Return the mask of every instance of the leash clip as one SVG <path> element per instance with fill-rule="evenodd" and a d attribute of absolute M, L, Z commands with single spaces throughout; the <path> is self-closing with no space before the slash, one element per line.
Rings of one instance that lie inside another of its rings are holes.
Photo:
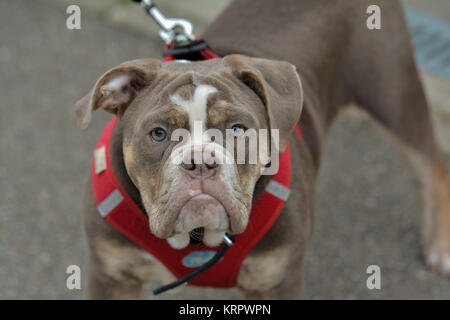
<path fill-rule="evenodd" d="M 234 238 L 233 236 L 229 236 L 229 235 L 225 233 L 223 239 L 225 244 L 229 247 L 233 245 L 234 245 Z"/>
<path fill-rule="evenodd" d="M 140 4 L 144 9 L 155 21 L 161 28 L 159 35 L 166 44 L 174 43 L 178 45 L 186 44 L 191 42 L 195 40 L 195 36 L 193 32 L 193 25 L 189 20 L 181 18 L 169 18 L 165 17 L 162 13 L 151 0 L 143 0 L 139 1 L 134 2 L 140 2 Z"/>

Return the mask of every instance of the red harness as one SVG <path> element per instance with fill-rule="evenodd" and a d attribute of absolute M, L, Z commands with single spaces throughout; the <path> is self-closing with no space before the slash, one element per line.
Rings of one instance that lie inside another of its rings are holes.
<path fill-rule="evenodd" d="M 173 273 L 175 277 L 180 278 L 191 272 L 211 258 L 220 247 L 211 248 L 204 245 L 190 243 L 185 249 L 173 249 L 166 240 L 155 237 L 150 231 L 148 218 L 125 191 L 118 181 L 112 169 L 110 159 L 110 141 L 117 118 L 115 116 L 104 130 L 97 144 L 92 163 L 92 181 L 94 194 L 99 212 L 109 224 L 161 262 Z M 289 195 L 291 171 L 291 163 L 289 145 L 287 145 L 286 150 L 280 154 L 279 169 L 277 174 L 272 177 L 264 192 L 253 205 L 250 215 L 249 223 L 245 231 L 235 237 L 235 244 L 229 248 L 223 259 L 200 275 L 189 281 L 188 285 L 229 288 L 235 286 L 238 273 L 243 260 L 254 246 L 266 233 L 277 219 Z M 99 159 L 103 159 L 103 164 L 99 165 Z M 166 57 L 165 61 L 174 60 Z M 300 132 L 298 125 L 295 131 Z M 214 55 L 209 58 L 218 57 Z"/>

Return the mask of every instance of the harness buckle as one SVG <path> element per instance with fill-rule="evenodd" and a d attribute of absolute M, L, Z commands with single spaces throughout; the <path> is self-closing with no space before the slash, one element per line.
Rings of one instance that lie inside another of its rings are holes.
<path fill-rule="evenodd" d="M 195 40 L 195 36 L 193 32 L 193 25 L 189 20 L 181 18 L 169 18 L 165 17 L 162 13 L 151 0 L 141 0 L 140 4 L 144 9 L 155 21 L 161 28 L 159 35 L 163 41 L 167 44 L 175 43 L 177 45 L 181 45 L 189 43 Z"/>

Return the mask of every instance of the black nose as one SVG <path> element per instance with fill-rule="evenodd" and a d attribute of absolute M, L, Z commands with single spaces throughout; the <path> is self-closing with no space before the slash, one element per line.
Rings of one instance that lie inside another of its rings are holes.
<path fill-rule="evenodd" d="M 196 164 L 194 160 L 194 155 L 192 155 L 190 161 L 185 161 L 180 164 L 180 167 L 184 170 L 191 176 L 196 178 L 203 177 L 209 177 L 215 174 L 218 169 L 216 169 L 220 166 L 214 161 L 213 161 L 209 163 L 204 163 Z"/>

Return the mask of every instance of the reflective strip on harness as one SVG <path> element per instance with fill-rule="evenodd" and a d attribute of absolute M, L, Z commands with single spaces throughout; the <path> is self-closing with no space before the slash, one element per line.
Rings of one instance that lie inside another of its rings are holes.
<path fill-rule="evenodd" d="M 102 217 L 106 217 L 114 208 L 122 202 L 123 198 L 122 194 L 116 189 L 105 198 L 97 207 Z"/>
<path fill-rule="evenodd" d="M 287 201 L 288 198 L 290 193 L 290 190 L 281 184 L 274 180 L 270 180 L 270 181 L 267 186 L 266 185 L 265 191 L 275 196 L 284 201 Z"/>
<path fill-rule="evenodd" d="M 95 173 L 98 174 L 106 170 L 106 161 L 105 146 L 102 146 L 94 150 L 95 169 Z"/>

